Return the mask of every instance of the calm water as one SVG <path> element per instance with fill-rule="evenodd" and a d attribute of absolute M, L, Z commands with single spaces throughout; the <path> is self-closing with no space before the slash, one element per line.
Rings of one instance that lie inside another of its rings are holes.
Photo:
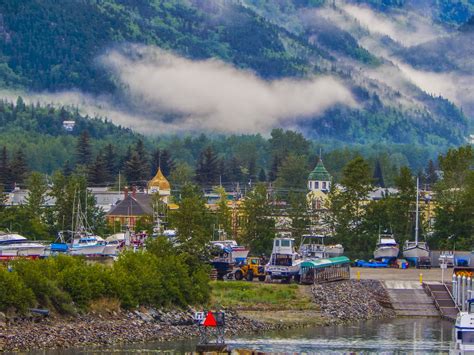
<path fill-rule="evenodd" d="M 250 336 L 227 339 L 227 343 L 231 349 L 249 349 L 270 352 L 339 354 L 343 353 L 364 354 L 447 354 L 451 345 L 452 335 L 452 323 L 435 318 L 421 318 L 415 319 L 400 318 L 392 320 L 363 322 L 347 326 L 337 326 L 300 329 L 282 332 L 269 333 L 255 337 Z M 112 353 L 116 354 L 145 353 L 181 353 L 193 351 L 195 345 L 194 341 L 138 344 L 106 349 L 79 349 L 64 351 L 54 351 L 40 352 L 44 354 L 85 354 Z"/>

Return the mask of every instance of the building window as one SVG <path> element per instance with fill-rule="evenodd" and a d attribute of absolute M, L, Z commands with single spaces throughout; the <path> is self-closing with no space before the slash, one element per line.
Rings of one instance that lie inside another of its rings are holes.
<path fill-rule="evenodd" d="M 312 187 L 312 183 L 313 182 L 309 181 L 309 188 L 311 191 Z"/>
<path fill-rule="evenodd" d="M 325 190 L 327 189 L 327 183 L 326 182 L 322 182 L 322 189 Z"/>
<path fill-rule="evenodd" d="M 319 182 L 317 181 L 313 184 L 315 184 L 315 189 L 319 189 Z"/>

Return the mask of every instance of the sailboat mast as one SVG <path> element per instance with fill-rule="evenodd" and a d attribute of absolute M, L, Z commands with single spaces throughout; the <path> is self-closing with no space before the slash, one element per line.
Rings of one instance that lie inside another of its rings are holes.
<path fill-rule="evenodd" d="M 416 195 L 416 211 L 415 230 L 415 244 L 418 245 L 418 241 L 419 225 L 419 179 L 417 176 L 416 184 L 417 182 Z"/>

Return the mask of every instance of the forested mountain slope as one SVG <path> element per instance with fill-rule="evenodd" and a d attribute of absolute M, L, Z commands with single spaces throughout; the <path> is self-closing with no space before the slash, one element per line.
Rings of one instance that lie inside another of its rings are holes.
<path fill-rule="evenodd" d="M 133 43 L 170 50 L 176 55 L 196 61 L 215 58 L 231 64 L 234 68 L 250 70 L 271 86 L 274 80 L 286 79 L 299 80 L 319 75 L 331 76 L 348 88 L 356 105 L 337 104 L 322 112 L 309 114 L 303 118 L 290 112 L 281 124 L 304 129 L 307 136 L 313 138 L 366 144 L 372 142 L 403 143 L 418 143 L 440 147 L 464 142 L 467 135 L 468 120 L 453 103 L 404 79 L 394 84 L 381 79 L 372 73 L 387 66 L 393 70 L 389 60 L 367 46 L 362 40 L 367 29 L 360 27 L 354 32 L 316 11 L 340 11 L 339 2 L 304 0 L 269 1 L 171 0 L 87 0 L 77 1 L 27 0 L 23 1 L 5 0 L 0 3 L 0 85 L 6 89 L 54 93 L 73 90 L 101 99 L 105 96 L 110 104 L 128 113 L 127 126 L 135 127 L 134 115 L 140 115 L 141 128 L 161 124 L 164 128 L 160 132 L 166 133 L 170 124 L 179 127 L 182 113 L 164 110 L 161 97 L 157 105 L 136 98 L 143 94 L 133 92 L 130 85 L 100 59 L 117 50 L 130 59 L 132 64 L 151 60 L 127 45 Z M 381 2 L 396 9 L 403 1 Z M 380 5 L 378 1 L 369 1 L 374 8 Z M 116 119 L 112 111 L 109 119 Z"/>

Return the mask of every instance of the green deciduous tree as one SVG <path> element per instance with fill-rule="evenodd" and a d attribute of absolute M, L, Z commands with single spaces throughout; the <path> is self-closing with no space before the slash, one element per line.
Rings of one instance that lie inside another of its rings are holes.
<path fill-rule="evenodd" d="M 251 252 L 256 255 L 264 254 L 269 255 L 271 251 L 273 238 L 275 237 L 275 222 L 272 213 L 272 209 L 267 196 L 267 190 L 264 184 L 257 184 L 255 187 L 245 198 L 243 206 L 242 227 L 241 241 L 246 245 L 250 247 Z"/>
<path fill-rule="evenodd" d="M 183 162 L 179 162 L 172 170 L 169 178 L 172 188 L 178 188 L 182 187 L 187 184 L 190 184 L 194 179 L 194 171 L 192 167 L 188 164 Z"/>
<path fill-rule="evenodd" d="M 232 213 L 227 203 L 228 199 L 227 198 L 227 193 L 223 187 L 218 187 L 213 190 L 219 195 L 219 200 L 217 204 L 216 219 L 216 224 L 218 228 L 224 230 L 229 237 L 232 233 Z"/>
<path fill-rule="evenodd" d="M 179 206 L 178 210 L 170 212 L 170 222 L 172 226 L 177 229 L 177 238 L 183 251 L 202 260 L 207 260 L 208 256 L 208 244 L 212 236 L 212 217 L 209 211 L 205 205 L 205 201 L 202 193 L 198 187 L 194 185 L 187 184 L 182 187 L 180 197 L 178 202 Z"/>
<path fill-rule="evenodd" d="M 460 248 L 472 249 L 474 237 L 474 225 L 472 201 L 474 186 L 474 173 L 471 169 L 474 162 L 474 151 L 470 145 L 456 149 L 450 149 L 445 156 L 439 156 L 439 164 L 444 176 L 435 186 L 436 197 L 435 222 L 435 233 L 432 241 L 433 247 L 448 248 Z"/>
<path fill-rule="evenodd" d="M 364 233 L 363 223 L 366 210 L 364 206 L 368 198 L 369 192 L 373 189 L 372 182 L 372 176 L 369 165 L 362 157 L 357 157 L 344 166 L 341 182 L 342 188 L 333 187 L 330 192 L 328 203 L 329 207 L 328 222 L 332 228 L 338 241 L 342 243 L 348 252 L 348 255 L 360 257 L 365 255 L 368 251 L 373 249 L 373 238 Z"/>
<path fill-rule="evenodd" d="M 310 219 L 308 213 L 308 206 L 307 197 L 305 192 L 298 192 L 290 191 L 288 195 L 289 208 L 288 215 L 292 222 L 291 226 L 292 230 L 292 237 L 295 239 L 296 245 L 300 245 L 301 240 L 303 235 L 308 232 L 310 223 Z"/>
<path fill-rule="evenodd" d="M 277 178 L 275 182 L 275 186 L 282 189 L 304 189 L 306 185 L 309 170 L 306 157 L 302 155 L 289 154 L 283 161 L 279 169 L 277 174 Z"/>
<path fill-rule="evenodd" d="M 84 175 L 74 174 L 66 178 L 62 173 L 56 172 L 52 178 L 53 185 L 50 194 L 51 197 L 55 198 L 55 206 L 49 212 L 49 223 L 52 233 L 55 234 L 61 230 L 72 230 L 75 216 L 80 201 L 81 212 L 87 217 L 87 225 L 91 228 L 93 232 L 100 233 L 106 228 L 105 223 L 105 216 L 103 210 L 96 206 L 95 199 L 93 195 L 87 191 L 87 181 Z"/>

